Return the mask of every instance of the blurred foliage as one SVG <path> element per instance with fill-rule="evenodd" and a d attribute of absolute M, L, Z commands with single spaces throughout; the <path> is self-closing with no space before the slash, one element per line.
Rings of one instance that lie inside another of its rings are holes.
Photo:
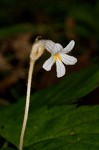
<path fill-rule="evenodd" d="M 99 128 L 98 130 L 99 123 L 98 114 L 99 110 L 98 106 L 81 106 L 87 104 L 92 105 L 99 104 L 99 73 L 98 69 L 99 55 L 99 9 L 99 0 L 80 0 L 65 0 L 31 0 L 27 1 L 21 0 L 20 1 L 14 0 L 0 0 L 0 136 L 1 134 L 0 145 L 1 150 L 8 150 L 17 149 L 19 142 L 19 137 L 22 124 L 24 110 L 25 100 L 26 87 L 28 67 L 29 67 L 29 56 L 32 44 L 37 36 L 41 35 L 43 39 L 49 39 L 61 43 L 64 47 L 73 38 L 76 42 L 75 49 L 72 53 L 78 58 L 78 62 L 75 66 L 69 67 L 67 65 L 67 76 L 62 79 L 57 79 L 55 73 L 55 68 L 54 66 L 50 72 L 43 71 L 42 66 L 43 63 L 48 56 L 46 53 L 36 64 L 33 79 L 33 84 L 30 110 L 29 117 L 25 139 L 24 149 L 29 150 L 30 149 L 39 150 L 37 149 L 46 150 L 56 150 L 54 149 L 64 150 L 68 149 L 73 150 L 88 150 L 86 149 L 94 150 L 99 150 Z M 54 83 L 55 84 L 43 90 L 39 90 L 46 87 Z M 77 72 L 82 68 L 86 68 L 81 71 Z M 5 107 L 2 105 L 11 105 Z M 68 74 L 76 71 L 76 73 Z M 11 103 L 17 103 L 12 105 Z M 55 82 L 59 81 L 59 83 Z"/>
<path fill-rule="evenodd" d="M 73 29 L 75 34 L 79 36 L 86 37 L 86 38 L 96 36 L 95 33 L 96 35 L 98 31 L 99 21 L 99 1 L 80 1 L 80 2 L 77 0 L 73 1 L 69 0 L 65 1 L 64 0 L 60 1 L 52 1 L 40 0 L 37 4 L 37 1 L 29 0 L 28 2 L 26 1 L 20 0 L 20 2 L 19 2 L 16 0 L 9 0 L 11 1 L 6 0 L 2 1 L 2 0 L 0 2 L 0 26 L 2 27 L 6 26 L 4 27 L 15 25 L 21 23 L 31 23 L 36 25 L 39 24 L 47 24 L 50 26 L 50 24 L 60 24 L 60 28 L 64 30 L 67 29 L 68 31 L 68 23 L 70 23 L 67 19 L 69 16 L 74 23 L 73 25 L 71 21 L 71 29 L 72 27 Z M 9 30 L 9 34 L 10 33 L 16 32 L 14 31 L 12 26 L 12 30 Z M 35 31 L 36 27 L 32 29 L 31 27 L 32 32 L 33 30 Z M 30 28 L 28 26 L 27 28 L 30 32 Z M 20 32 L 22 28 L 20 25 Z M 53 27 L 50 27 L 53 30 L 54 32 Z M 46 33 L 46 29 L 45 27 L 45 31 Z M 59 23 L 61 22 L 62 24 Z M 0 36 L 2 35 L 1 33 Z"/>

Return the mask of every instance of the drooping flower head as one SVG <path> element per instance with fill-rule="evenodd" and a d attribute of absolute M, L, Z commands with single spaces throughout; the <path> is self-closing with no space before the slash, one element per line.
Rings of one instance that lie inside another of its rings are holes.
<path fill-rule="evenodd" d="M 74 40 L 72 40 L 64 49 L 61 44 L 57 43 L 52 42 L 54 41 L 48 40 L 43 40 L 46 50 L 50 52 L 51 53 L 51 57 L 46 61 L 45 62 L 43 65 L 43 67 L 46 71 L 50 71 L 53 64 L 56 63 L 56 67 L 57 75 L 58 78 L 64 76 L 66 72 L 66 70 L 64 64 L 67 65 L 74 65 L 77 61 L 77 59 L 75 57 L 67 55 L 67 53 L 69 53 L 73 48 L 75 44 Z"/>

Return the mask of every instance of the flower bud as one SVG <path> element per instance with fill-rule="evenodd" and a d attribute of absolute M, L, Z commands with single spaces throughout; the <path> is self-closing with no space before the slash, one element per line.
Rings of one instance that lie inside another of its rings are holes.
<path fill-rule="evenodd" d="M 30 57 L 31 60 L 36 61 L 44 52 L 45 47 L 44 46 L 44 42 L 41 40 L 38 41 L 33 44 L 31 52 Z"/>

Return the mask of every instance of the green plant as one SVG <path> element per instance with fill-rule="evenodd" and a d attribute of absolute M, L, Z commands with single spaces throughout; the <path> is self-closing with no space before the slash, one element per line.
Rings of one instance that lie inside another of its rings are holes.
<path fill-rule="evenodd" d="M 33 149 L 34 150 L 48 150 L 48 149 L 52 150 L 56 149 L 63 150 L 68 149 L 75 150 L 77 149 L 82 150 L 86 150 L 88 149 L 93 150 L 99 150 L 99 145 L 98 141 L 99 137 L 99 121 L 98 116 L 99 110 L 99 106 L 82 106 L 77 108 L 77 104 L 73 104 L 78 101 L 78 100 L 92 91 L 99 85 L 99 73 L 98 66 L 94 66 L 87 69 L 85 69 L 76 73 L 72 73 L 72 74 L 64 78 L 57 84 L 33 94 L 31 98 L 31 102 L 28 122 L 26 132 L 24 145 L 24 149 L 29 150 Z M 0 112 L 0 135 L 13 144 L 18 148 L 20 132 L 24 110 L 24 104 L 25 102 L 23 97 L 18 103 L 1 109 Z"/>

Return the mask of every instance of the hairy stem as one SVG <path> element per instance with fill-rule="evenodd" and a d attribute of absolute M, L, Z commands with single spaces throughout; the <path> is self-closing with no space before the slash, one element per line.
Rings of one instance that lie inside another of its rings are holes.
<path fill-rule="evenodd" d="M 40 41 L 36 40 L 37 41 L 33 44 L 32 49 L 30 55 L 30 64 L 28 78 L 27 91 L 26 98 L 26 102 L 24 116 L 22 128 L 20 137 L 19 150 L 23 150 L 23 146 L 24 136 L 26 128 L 27 121 L 28 117 L 29 108 L 30 100 L 31 84 L 32 78 L 32 74 L 34 69 L 34 65 L 37 59 L 38 60 L 44 52 L 44 48 L 45 49 L 43 41 L 41 39 Z"/>
<path fill-rule="evenodd" d="M 19 150 L 23 150 L 23 146 L 24 136 L 26 128 L 27 121 L 28 117 L 29 108 L 30 100 L 31 84 L 32 79 L 32 75 L 34 67 L 35 61 L 34 62 L 31 58 L 30 60 L 30 64 L 28 78 L 27 90 L 26 101 L 25 110 L 23 122 L 21 133 L 20 137 Z"/>

